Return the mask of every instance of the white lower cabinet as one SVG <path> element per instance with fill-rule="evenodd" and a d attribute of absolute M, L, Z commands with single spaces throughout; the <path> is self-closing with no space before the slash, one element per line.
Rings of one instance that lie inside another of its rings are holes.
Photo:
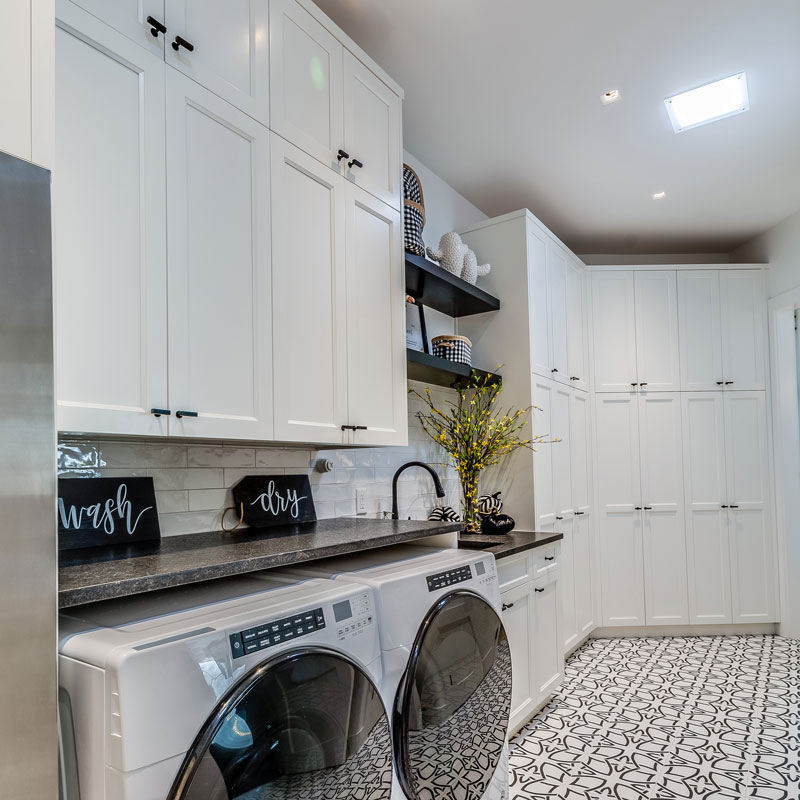
<path fill-rule="evenodd" d="M 512 695 L 509 734 L 519 730 L 553 693 L 563 679 L 564 665 L 561 626 L 561 606 L 558 564 L 559 556 L 559 545 L 549 545 L 539 549 L 500 560 L 497 567 L 501 582 L 502 616 L 510 646 L 512 662 Z M 534 579 L 537 561 L 541 562 L 545 556 L 552 558 L 554 566 Z"/>

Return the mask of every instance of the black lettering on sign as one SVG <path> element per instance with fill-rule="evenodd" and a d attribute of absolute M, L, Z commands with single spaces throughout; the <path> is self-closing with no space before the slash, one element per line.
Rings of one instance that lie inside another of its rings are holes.
<path fill-rule="evenodd" d="M 90 478 L 58 479 L 58 534 L 60 550 L 124 544 L 161 538 L 152 477 L 131 478 Z"/>
<path fill-rule="evenodd" d="M 246 476 L 233 489 L 233 498 L 236 515 L 243 515 L 243 521 L 252 527 L 261 528 L 295 523 L 316 522 L 316 514 L 308 477 L 304 475 L 278 475 L 274 476 Z"/>

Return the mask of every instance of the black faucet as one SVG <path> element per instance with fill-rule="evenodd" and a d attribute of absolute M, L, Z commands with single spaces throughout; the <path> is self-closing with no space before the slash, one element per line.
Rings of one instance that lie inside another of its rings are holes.
<path fill-rule="evenodd" d="M 419 461 L 412 461 L 404 464 L 398 468 L 394 475 L 392 483 L 392 519 L 399 519 L 397 493 L 397 484 L 399 476 L 405 469 L 415 466 L 423 468 L 429 472 L 433 480 L 437 497 L 442 498 L 446 494 L 443 488 L 438 474 L 426 463 Z"/>

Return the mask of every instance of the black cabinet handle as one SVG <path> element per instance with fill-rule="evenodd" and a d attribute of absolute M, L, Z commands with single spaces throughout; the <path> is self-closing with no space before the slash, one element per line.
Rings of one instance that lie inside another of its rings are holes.
<path fill-rule="evenodd" d="M 559 370 L 556 368 L 552 368 L 551 371 L 551 373 L 558 373 Z"/>
<path fill-rule="evenodd" d="M 180 36 L 176 35 L 175 39 L 172 43 L 172 48 L 177 52 L 180 47 L 184 47 L 188 52 L 193 52 L 195 46 Z"/>
<path fill-rule="evenodd" d="M 630 385 L 633 387 L 639 386 L 638 385 L 638 383 L 634 382 L 633 381 Z"/>
<path fill-rule="evenodd" d="M 501 609 L 503 611 L 508 610 L 514 606 L 514 603 L 509 603 L 507 604 L 503 603 Z"/>
<path fill-rule="evenodd" d="M 546 561 L 551 561 L 555 560 L 555 557 L 551 556 L 545 556 L 544 559 Z"/>
<path fill-rule="evenodd" d="M 738 505 L 732 504 L 729 507 L 732 509 L 738 509 L 739 507 Z"/>
<path fill-rule="evenodd" d="M 576 381 L 580 380 L 580 377 L 576 376 L 571 376 L 569 379 L 572 381 Z"/>
<path fill-rule="evenodd" d="M 544 588 L 535 588 L 534 591 L 538 593 L 542 593 L 545 591 Z"/>
<path fill-rule="evenodd" d="M 337 161 L 341 162 L 342 159 L 349 159 L 349 153 L 339 148 L 337 156 Z"/>
<path fill-rule="evenodd" d="M 637 507 L 639 506 L 635 507 L 634 506 L 634 510 L 642 510 L 642 507 Z"/>
<path fill-rule="evenodd" d="M 639 386 L 643 387 L 648 385 L 647 382 L 641 382 L 640 381 Z"/>
<path fill-rule="evenodd" d="M 181 410 L 176 411 L 176 418 L 191 417 L 198 417 L 198 412 Z"/>
<path fill-rule="evenodd" d="M 645 507 L 644 505 L 643 510 L 652 510 L 652 507 L 646 506 Z"/>
<path fill-rule="evenodd" d="M 731 385 L 735 382 L 733 381 L 726 381 L 725 380 L 724 385 Z"/>
<path fill-rule="evenodd" d="M 163 416 L 171 416 L 171 410 L 167 409 L 155 408 L 151 408 L 150 413 L 157 418 Z"/>
<path fill-rule="evenodd" d="M 580 515 L 584 515 L 586 512 L 579 511 L 575 511 L 574 514 L 575 516 Z"/>
<path fill-rule="evenodd" d="M 354 165 L 355 166 L 359 168 L 363 168 L 363 163 L 354 157 L 353 159 L 348 162 L 348 168 L 352 169 Z"/>
<path fill-rule="evenodd" d="M 349 430 L 355 431 L 360 430 L 367 430 L 367 426 L 359 425 L 342 425 L 341 428 L 342 431 Z"/>
<path fill-rule="evenodd" d="M 724 381 L 716 381 L 716 385 L 720 386 L 724 385 Z"/>
<path fill-rule="evenodd" d="M 721 508 L 726 509 L 730 507 L 727 505 L 721 505 Z"/>
<path fill-rule="evenodd" d="M 159 34 L 163 34 L 167 32 L 167 28 L 160 21 L 149 15 L 146 19 L 147 23 L 152 26 L 150 33 L 153 37 L 157 38 Z"/>
<path fill-rule="evenodd" d="M 559 521 L 562 520 L 563 520 L 563 516 L 556 516 L 556 518 L 555 519 Z"/>

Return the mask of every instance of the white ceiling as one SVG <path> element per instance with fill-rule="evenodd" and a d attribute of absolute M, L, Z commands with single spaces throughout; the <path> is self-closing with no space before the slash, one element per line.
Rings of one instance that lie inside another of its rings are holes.
<path fill-rule="evenodd" d="M 800 1 L 787 0 L 316 0 L 319 6 L 404 87 L 404 147 L 490 216 L 527 206 L 577 253 L 726 252 L 800 209 Z M 751 111 L 679 134 L 673 133 L 663 102 L 664 97 L 745 69 L 747 74 Z M 621 89 L 622 100 L 603 107 L 599 95 L 612 88 Z M 652 192 L 667 191 L 664 200 L 651 200 Z"/>

